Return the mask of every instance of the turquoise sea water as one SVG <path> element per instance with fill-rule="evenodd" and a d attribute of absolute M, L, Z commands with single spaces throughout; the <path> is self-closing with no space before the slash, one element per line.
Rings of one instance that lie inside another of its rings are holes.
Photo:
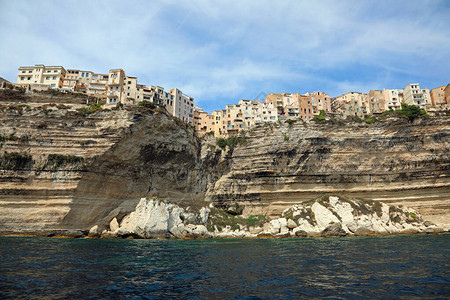
<path fill-rule="evenodd" d="M 214 240 L 120 240 L 0 237 L 0 298 L 49 299 L 105 299 L 141 298 L 152 299 L 221 299 L 225 298 L 264 299 L 294 298 L 397 299 L 448 299 L 450 295 L 450 235 L 400 235 L 365 237 L 273 239 L 246 240 L 242 239 Z"/>

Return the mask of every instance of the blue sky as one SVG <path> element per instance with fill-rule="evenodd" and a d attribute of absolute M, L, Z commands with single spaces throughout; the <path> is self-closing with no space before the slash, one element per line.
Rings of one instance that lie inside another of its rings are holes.
<path fill-rule="evenodd" d="M 320 90 L 334 97 L 349 91 L 367 92 L 371 89 L 402 88 L 409 83 L 420 83 L 421 87 L 432 88 L 450 83 L 450 1 L 427 0 L 385 1 L 321 1 L 209 1 L 205 0 L 175 1 L 32 1 L 0 0 L 0 76 L 15 82 L 19 66 L 36 64 L 55 65 L 104 73 L 113 68 L 124 68 L 128 76 L 137 76 L 140 84 L 163 86 L 166 90 L 176 87 L 195 99 L 196 104 L 210 112 L 243 99 L 252 99 L 271 92 L 310 92 Z"/>

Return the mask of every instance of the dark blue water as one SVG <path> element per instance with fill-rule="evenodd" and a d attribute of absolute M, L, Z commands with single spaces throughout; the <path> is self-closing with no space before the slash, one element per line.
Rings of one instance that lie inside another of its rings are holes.
<path fill-rule="evenodd" d="M 0 298 L 47 299 L 51 298 L 90 299 L 109 298 L 117 299 L 128 298 L 166 299 L 227 298 L 265 299 L 288 298 L 382 298 L 386 299 L 437 298 L 448 299 L 450 295 L 450 235 L 406 235 L 369 237 L 248 240 L 110 240 L 0 237 Z"/>

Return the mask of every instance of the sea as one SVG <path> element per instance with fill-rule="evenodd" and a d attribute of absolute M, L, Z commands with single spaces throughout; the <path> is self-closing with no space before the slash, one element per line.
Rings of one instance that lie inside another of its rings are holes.
<path fill-rule="evenodd" d="M 324 299 L 450 299 L 450 234 L 436 235 L 403 235 L 317 238 L 253 239 L 157 240 L 120 239 L 72 239 L 29 237 L 0 237 L 0 299 Z"/>

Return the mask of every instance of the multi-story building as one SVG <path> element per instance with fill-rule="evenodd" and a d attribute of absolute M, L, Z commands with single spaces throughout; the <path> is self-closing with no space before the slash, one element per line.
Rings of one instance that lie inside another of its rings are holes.
<path fill-rule="evenodd" d="M 194 98 L 188 96 L 178 89 L 174 89 L 170 90 L 169 94 L 170 93 L 173 97 L 173 115 L 188 123 L 192 123 L 193 119 Z"/>
<path fill-rule="evenodd" d="M 384 92 L 380 90 L 370 90 L 368 96 L 367 95 L 368 100 L 366 106 L 367 104 L 367 112 L 368 114 L 379 113 L 383 112 L 385 109 L 385 101 Z"/>
<path fill-rule="evenodd" d="M 447 105 L 448 104 L 450 104 L 450 83 L 445 87 L 444 92 Z"/>
<path fill-rule="evenodd" d="M 267 95 L 264 103 L 269 107 L 273 107 L 277 109 L 278 119 L 282 120 L 291 119 L 295 119 L 300 118 L 304 120 L 312 120 L 314 112 L 314 108 L 312 104 L 311 94 L 305 95 L 301 95 L 298 93 L 293 94 L 289 93 L 285 93 L 277 94 L 272 93 Z"/>
<path fill-rule="evenodd" d="M 216 123 L 215 116 L 213 115 L 209 115 L 200 108 L 198 107 L 194 107 L 193 116 L 193 123 L 194 127 L 200 136 L 202 136 L 209 132 L 211 132 L 215 133 L 215 127 Z"/>
<path fill-rule="evenodd" d="M 350 92 L 334 98 L 334 108 L 336 112 L 341 114 L 344 116 L 356 116 L 363 117 L 364 115 L 369 113 L 368 104 L 368 95 L 363 93 L 357 92 Z"/>
<path fill-rule="evenodd" d="M 432 89 L 430 92 L 431 100 L 431 104 L 434 106 L 440 106 L 448 104 L 447 99 L 445 93 L 446 86 L 443 86 Z"/>
<path fill-rule="evenodd" d="M 111 69 L 109 72 L 108 78 L 107 93 L 107 104 L 110 104 L 123 103 L 125 98 L 123 93 L 124 89 L 125 71 L 121 69 Z"/>
<path fill-rule="evenodd" d="M 48 86 L 50 88 L 62 88 L 64 82 L 64 78 L 66 74 L 65 68 L 61 66 L 54 66 L 36 65 L 34 66 L 26 66 L 20 67 L 17 79 L 17 84 L 20 85 L 39 85 L 39 84 Z"/>
<path fill-rule="evenodd" d="M 227 135 L 232 135 L 236 134 L 240 131 L 250 129 L 253 125 L 268 122 L 276 122 L 278 118 L 277 108 L 268 105 L 257 100 L 240 100 L 236 105 L 227 105 L 222 119 L 222 123 L 225 128 L 221 127 L 224 131 L 221 133 Z"/>
<path fill-rule="evenodd" d="M 213 111 L 212 115 L 213 115 L 215 122 L 214 131 L 214 135 L 217 137 L 222 137 L 226 135 L 226 117 L 225 119 L 226 114 L 226 110 L 219 110 L 217 111 Z"/>
<path fill-rule="evenodd" d="M 331 99 L 329 95 L 325 93 L 318 91 L 316 91 L 312 93 L 305 93 L 304 96 L 310 96 L 311 100 L 311 103 L 313 107 L 313 114 L 317 114 L 322 110 L 325 112 L 331 112 Z"/>
<path fill-rule="evenodd" d="M 413 83 L 415 84 L 408 84 L 404 89 L 403 98 L 404 96 L 404 102 L 409 105 L 415 105 L 424 110 L 426 106 L 431 104 L 431 99 L 430 94 L 428 89 L 421 89 L 418 83 Z"/>
<path fill-rule="evenodd" d="M 384 110 L 397 110 L 401 109 L 401 104 L 403 100 L 403 89 L 385 89 L 383 90 L 384 104 Z"/>

